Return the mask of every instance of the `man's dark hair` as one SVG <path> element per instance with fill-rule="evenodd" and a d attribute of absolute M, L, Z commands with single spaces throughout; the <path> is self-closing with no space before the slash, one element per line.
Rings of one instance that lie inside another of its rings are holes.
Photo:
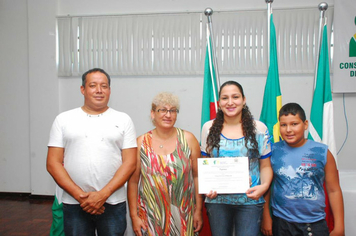
<path fill-rule="evenodd" d="M 91 69 L 86 72 L 82 75 L 82 86 L 85 87 L 86 80 L 86 76 L 91 73 L 97 72 L 101 72 L 101 73 L 105 74 L 106 78 L 107 76 L 109 87 L 111 83 L 111 80 L 109 74 L 104 71 L 103 69 L 99 68 L 94 68 L 92 69 Z"/>
<path fill-rule="evenodd" d="M 306 119 L 305 111 L 304 110 L 299 104 L 295 103 L 288 103 L 283 106 L 282 107 L 279 112 L 279 118 L 278 116 L 279 120 L 281 116 L 286 116 L 290 114 L 294 115 L 294 116 L 298 114 L 301 120 L 304 122 Z"/>

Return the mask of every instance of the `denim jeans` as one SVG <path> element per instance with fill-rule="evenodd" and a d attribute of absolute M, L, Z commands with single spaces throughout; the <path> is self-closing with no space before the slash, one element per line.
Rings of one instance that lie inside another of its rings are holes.
<path fill-rule="evenodd" d="M 95 230 L 98 236 L 109 236 L 118 235 L 122 236 L 125 232 L 127 224 L 126 219 L 126 202 L 125 202 L 114 205 L 104 203 L 105 211 L 102 215 L 92 215 L 83 211 L 79 204 L 72 205 L 70 204 L 63 204 L 64 227 L 64 231 L 66 236 L 95 236 Z"/>
<path fill-rule="evenodd" d="M 274 236 L 325 236 L 329 235 L 329 232 L 326 220 L 322 220 L 312 223 L 298 223 L 288 222 L 278 217 L 274 216 L 273 217 L 273 222 L 272 231 Z"/>
<path fill-rule="evenodd" d="M 260 233 L 260 227 L 263 209 L 263 203 L 254 205 L 236 205 L 224 204 L 206 203 L 206 207 L 210 225 L 211 231 L 213 236 L 233 236 L 233 229 L 235 229 L 235 236 L 258 236 Z"/>

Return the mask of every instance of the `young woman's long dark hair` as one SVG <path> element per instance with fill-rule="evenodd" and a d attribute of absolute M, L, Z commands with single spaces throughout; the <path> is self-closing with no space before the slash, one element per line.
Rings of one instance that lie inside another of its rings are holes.
<path fill-rule="evenodd" d="M 243 134 L 245 138 L 245 146 L 248 150 L 247 156 L 252 157 L 257 157 L 259 153 L 258 148 L 258 144 L 256 138 L 256 130 L 254 120 L 252 115 L 247 105 L 244 105 L 242 112 L 242 118 L 241 122 L 242 124 Z M 216 119 L 214 120 L 209 132 L 207 139 L 207 154 L 208 152 L 212 158 L 212 152 L 215 147 L 219 156 L 220 144 L 219 146 L 221 132 L 223 128 L 224 118 L 224 114 L 221 109 L 219 109 L 216 116 Z M 240 91 L 243 97 L 245 97 L 242 86 L 238 83 L 234 81 L 227 81 L 220 87 L 219 96 L 221 96 L 221 92 L 224 87 L 228 85 L 233 85 L 237 87 Z"/>

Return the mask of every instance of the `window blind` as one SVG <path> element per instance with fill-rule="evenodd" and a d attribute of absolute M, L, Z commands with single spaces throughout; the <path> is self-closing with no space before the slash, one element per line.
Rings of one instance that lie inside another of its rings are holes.
<path fill-rule="evenodd" d="M 77 76 L 94 67 L 104 68 L 111 75 L 188 75 L 203 74 L 206 44 L 206 16 L 202 13 L 176 13 L 174 14 L 152 14 L 109 16 L 70 16 L 57 18 L 58 34 L 58 54 L 57 67 L 59 76 Z M 267 44 L 267 15 L 266 10 L 257 10 L 254 11 L 214 12 L 212 17 L 213 21 L 215 48 L 220 74 L 267 74 Z M 276 31 L 279 68 L 280 74 L 314 73 L 314 68 L 318 44 L 319 17 L 320 13 L 316 7 L 303 9 L 279 9 L 273 10 Z M 329 43 L 333 21 L 333 6 L 325 12 L 328 19 Z"/>

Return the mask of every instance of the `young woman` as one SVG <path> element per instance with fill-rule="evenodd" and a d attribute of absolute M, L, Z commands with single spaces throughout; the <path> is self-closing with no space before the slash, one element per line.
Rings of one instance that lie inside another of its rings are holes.
<path fill-rule="evenodd" d="M 238 83 L 234 81 L 227 81 L 221 87 L 219 93 L 219 109 L 215 120 L 208 121 L 202 128 L 201 149 L 203 156 L 215 157 L 232 157 L 247 156 L 249 160 L 250 187 L 245 193 L 237 194 L 218 194 L 212 191 L 206 195 L 205 201 L 212 233 L 213 236 L 232 236 L 235 229 L 235 235 L 254 236 L 259 234 L 264 201 L 263 195 L 268 189 L 272 179 L 272 171 L 270 161 L 271 149 L 267 127 L 261 122 L 254 120 L 247 105 L 242 86 Z"/>

